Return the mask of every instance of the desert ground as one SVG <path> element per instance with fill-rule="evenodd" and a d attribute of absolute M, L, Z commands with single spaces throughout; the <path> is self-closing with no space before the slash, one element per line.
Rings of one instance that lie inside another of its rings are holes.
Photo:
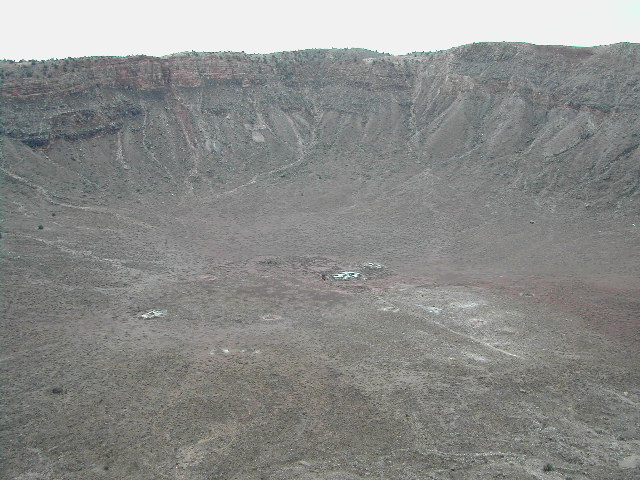
<path fill-rule="evenodd" d="M 636 83 L 639 68 L 633 44 L 585 50 L 480 44 L 448 52 L 402 59 L 374 57 L 372 52 L 314 52 L 255 59 L 239 55 L 151 59 L 87 59 L 56 64 L 3 66 L 7 72 L 30 68 L 36 73 L 21 79 L 5 75 L 1 229 L 2 349 L 2 478 L 15 480 L 130 479 L 221 480 L 404 479 L 631 480 L 640 478 L 640 233 Z"/>
<path fill-rule="evenodd" d="M 228 222 L 204 216 L 178 203 L 164 210 L 142 205 L 135 217 L 130 210 L 84 210 L 48 205 L 37 213 L 15 203 L 7 208 L 4 252 L 4 447 L 3 476 L 16 479 L 157 478 L 194 479 L 354 479 L 358 478 L 473 479 L 477 478 L 636 479 L 640 439 L 637 301 L 640 282 L 629 274 L 569 274 L 551 266 L 559 258 L 531 258 L 530 274 L 480 260 L 467 267 L 430 253 L 417 254 L 420 245 L 398 244 L 393 224 L 387 231 L 366 221 L 346 227 L 334 218 L 334 231 L 303 215 L 288 228 L 266 220 L 243 220 L 233 209 L 226 212 Z M 249 189 L 236 193 L 240 212 L 263 195 Z M 360 272 L 361 277 L 343 280 L 332 276 L 344 271 Z M 533 228 L 546 221 L 538 214 L 535 225 L 523 218 L 521 228 Z M 638 235 L 632 226 L 608 235 Z"/>

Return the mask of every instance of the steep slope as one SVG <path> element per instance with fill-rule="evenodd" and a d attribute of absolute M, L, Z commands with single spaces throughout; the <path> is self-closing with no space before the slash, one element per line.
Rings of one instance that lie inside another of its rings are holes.
<path fill-rule="evenodd" d="M 348 170 L 359 177 L 391 168 L 410 173 L 432 168 L 468 182 L 481 192 L 518 190 L 544 198 L 551 196 L 626 207 L 638 194 L 638 45 L 623 44 L 593 48 L 541 47 L 524 44 L 474 44 L 444 52 L 394 57 L 363 51 L 309 51 L 263 56 L 236 54 L 205 54 L 159 58 L 90 58 L 29 64 L 3 64 L 4 129 L 9 141 L 5 167 L 20 176 L 19 158 L 35 148 L 27 164 L 33 176 L 41 170 L 66 178 L 80 174 L 98 185 L 109 181 L 116 188 L 153 185 L 157 189 L 182 194 L 196 189 L 218 192 L 267 172 L 315 157 L 314 170 L 353 159 Z"/>
<path fill-rule="evenodd" d="M 625 259 L 615 265 L 630 274 L 637 267 L 636 236 L 640 174 L 639 45 L 623 44 L 591 48 L 548 47 L 506 43 L 470 45 L 442 52 L 394 57 L 361 50 L 302 51 L 269 55 L 197 54 L 167 57 L 91 58 L 3 65 L 4 180 L 31 201 L 34 188 L 46 205 L 109 206 L 147 215 L 161 202 L 180 205 L 190 212 L 209 202 L 208 211 L 191 215 L 199 225 L 182 226 L 197 235 L 216 225 L 214 212 L 237 207 L 234 221 L 251 229 L 261 219 L 298 223 L 298 237 L 291 238 L 293 246 L 314 245 L 315 251 L 344 251 L 340 224 L 373 240 L 361 248 L 374 249 L 374 244 L 401 245 L 410 265 L 419 250 L 450 262 L 497 264 L 527 270 L 542 262 L 547 269 L 561 256 L 581 269 L 594 263 L 596 271 L 611 262 L 599 233 L 613 231 Z M 584 246 L 576 251 L 574 238 L 583 239 Z"/>

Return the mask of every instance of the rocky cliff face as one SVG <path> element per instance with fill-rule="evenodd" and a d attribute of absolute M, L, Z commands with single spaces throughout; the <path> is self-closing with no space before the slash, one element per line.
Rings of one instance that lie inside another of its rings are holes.
<path fill-rule="evenodd" d="M 244 245 L 249 253 L 263 252 L 262 240 L 286 253 L 301 247 L 338 255 L 356 246 L 348 238 L 358 238 L 358 248 L 406 258 L 408 266 L 418 254 L 467 266 L 476 262 L 530 270 L 546 258 L 546 268 L 561 268 L 555 258 L 573 258 L 568 263 L 597 270 L 612 265 L 601 236 L 613 226 L 596 223 L 617 218 L 622 251 L 633 250 L 635 233 L 623 231 L 637 223 L 640 177 L 640 45 L 622 44 L 592 48 L 549 47 L 502 43 L 469 45 L 447 51 L 394 57 L 364 50 L 323 50 L 257 55 L 231 53 L 178 55 L 169 57 L 91 58 L 3 64 L 3 174 L 8 191 L 15 193 L 18 203 L 40 211 L 59 206 L 76 209 L 121 208 L 145 218 L 155 212 L 159 219 L 180 217 L 183 230 L 194 232 L 208 246 L 212 234 L 199 221 L 204 218 L 215 232 L 220 221 L 233 229 L 257 232 Z M 168 211 L 171 204 L 184 211 L 189 214 Z"/>
<path fill-rule="evenodd" d="M 316 179 L 345 173 L 361 181 L 392 172 L 411 176 L 426 171 L 448 179 L 449 184 L 487 193 L 524 192 L 542 198 L 577 200 L 627 211 L 637 201 L 640 172 L 638 107 L 640 103 L 640 45 L 622 44 L 592 48 L 549 47 L 504 43 L 470 45 L 446 51 L 393 57 L 362 50 L 304 51 L 269 55 L 197 54 L 166 57 L 90 58 L 2 64 L 5 153 L 3 164 L 5 175 L 28 179 L 69 200 L 95 189 L 109 189 L 123 195 L 148 186 L 161 193 L 219 193 L 252 180 L 257 175 L 290 175 L 302 169 Z"/>

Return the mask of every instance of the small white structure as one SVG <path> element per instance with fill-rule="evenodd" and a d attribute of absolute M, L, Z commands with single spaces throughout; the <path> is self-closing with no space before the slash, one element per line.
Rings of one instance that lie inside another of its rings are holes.
<path fill-rule="evenodd" d="M 363 265 L 366 268 L 375 270 L 384 268 L 384 265 L 377 263 L 370 262 Z"/>
<path fill-rule="evenodd" d="M 332 275 L 333 278 L 337 280 L 348 280 L 361 278 L 362 274 L 358 272 L 348 271 L 344 271 Z"/>
<path fill-rule="evenodd" d="M 167 312 L 164 310 L 152 310 L 148 312 L 140 315 L 140 318 L 145 319 L 151 319 L 160 317 L 164 316 Z"/>

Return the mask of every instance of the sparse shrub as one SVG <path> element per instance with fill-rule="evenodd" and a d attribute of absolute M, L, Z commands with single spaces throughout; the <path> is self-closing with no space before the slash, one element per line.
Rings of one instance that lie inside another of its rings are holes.
<path fill-rule="evenodd" d="M 43 230 L 44 229 L 43 225 L 38 225 L 38 230 Z"/>
<path fill-rule="evenodd" d="M 550 472 L 554 471 L 554 468 L 552 464 L 550 463 L 546 463 L 548 464 L 545 464 L 542 470 L 544 471 L 542 472 Z"/>

